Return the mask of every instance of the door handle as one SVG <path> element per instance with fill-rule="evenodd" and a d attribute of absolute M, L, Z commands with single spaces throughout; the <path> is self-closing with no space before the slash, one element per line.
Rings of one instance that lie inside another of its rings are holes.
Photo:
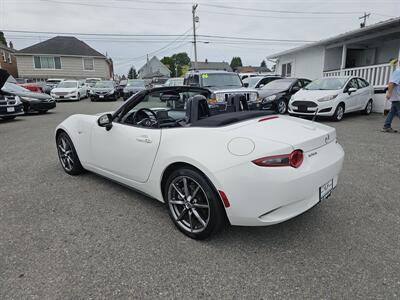
<path fill-rule="evenodd" d="M 147 136 L 148 135 L 144 135 L 142 136 L 136 138 L 136 139 L 138 142 L 147 143 L 152 143 L 152 139 Z"/>

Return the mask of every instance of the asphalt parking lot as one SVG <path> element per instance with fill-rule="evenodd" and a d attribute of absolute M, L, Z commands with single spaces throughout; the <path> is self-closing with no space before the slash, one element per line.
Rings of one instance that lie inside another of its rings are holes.
<path fill-rule="evenodd" d="M 384 117 L 377 114 L 366 116 L 355 114 L 347 117 L 340 123 L 324 122 L 337 128 L 339 139 L 346 152 L 346 160 L 339 184 L 332 197 L 301 216 L 284 223 L 269 227 L 230 227 L 209 240 L 199 242 L 188 238 L 175 229 L 169 218 L 164 205 L 127 188 L 90 173 L 75 177 L 68 176 L 59 165 L 53 135 L 55 126 L 68 116 L 75 113 L 95 113 L 114 109 L 123 102 L 92 103 L 86 99 L 78 103 L 68 102 L 58 103 L 57 109 L 45 115 L 22 116 L 13 121 L 0 121 L 0 299 L 125 299 L 129 298 L 152 299 L 158 298 L 251 299 L 292 298 L 298 299 L 398 299 L 400 294 L 400 134 L 380 133 Z M 395 119 L 394 127 L 399 129 L 400 121 Z"/>

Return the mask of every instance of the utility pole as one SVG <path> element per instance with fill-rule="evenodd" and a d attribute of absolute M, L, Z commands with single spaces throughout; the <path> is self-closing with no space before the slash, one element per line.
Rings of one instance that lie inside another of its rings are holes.
<path fill-rule="evenodd" d="M 196 15 L 196 10 L 198 6 L 198 4 L 196 3 L 192 6 L 193 24 L 193 41 L 194 49 L 195 63 L 194 67 L 195 71 L 198 67 L 197 56 L 197 50 L 196 33 L 196 23 L 200 22 L 199 21 L 199 17 L 197 16 Z"/>
<path fill-rule="evenodd" d="M 363 20 L 360 24 L 360 28 L 364 28 L 366 26 L 366 22 L 367 18 L 368 18 L 370 17 L 370 13 L 366 14 L 368 13 L 364 12 L 364 15 L 358 18 L 361 20 L 362 18 Z"/>

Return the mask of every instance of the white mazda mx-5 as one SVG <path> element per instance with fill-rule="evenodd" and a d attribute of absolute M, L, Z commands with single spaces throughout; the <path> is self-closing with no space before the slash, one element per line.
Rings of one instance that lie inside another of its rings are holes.
<path fill-rule="evenodd" d="M 213 93 L 207 89 L 184 86 L 156 88 L 137 93 L 114 112 L 101 115 L 72 115 L 56 128 L 56 142 L 59 158 L 63 168 L 69 175 L 78 175 L 86 169 L 133 188 L 158 200 L 166 203 L 170 216 L 176 227 L 189 237 L 199 239 L 206 238 L 228 222 L 233 225 L 258 226 L 275 224 L 292 218 L 308 210 L 324 199 L 328 198 L 336 186 L 344 157 L 343 149 L 337 142 L 335 129 L 321 124 L 288 116 L 274 115 L 265 111 L 248 111 L 247 99 L 238 95 L 228 98 L 226 112 L 209 111 L 208 100 Z"/>

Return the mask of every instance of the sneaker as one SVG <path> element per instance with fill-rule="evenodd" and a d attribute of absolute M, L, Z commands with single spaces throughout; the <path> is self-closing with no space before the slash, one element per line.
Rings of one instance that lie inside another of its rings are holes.
<path fill-rule="evenodd" d="M 380 131 L 384 132 L 393 133 L 397 133 L 398 131 L 391 128 L 382 128 L 383 129 Z"/>

